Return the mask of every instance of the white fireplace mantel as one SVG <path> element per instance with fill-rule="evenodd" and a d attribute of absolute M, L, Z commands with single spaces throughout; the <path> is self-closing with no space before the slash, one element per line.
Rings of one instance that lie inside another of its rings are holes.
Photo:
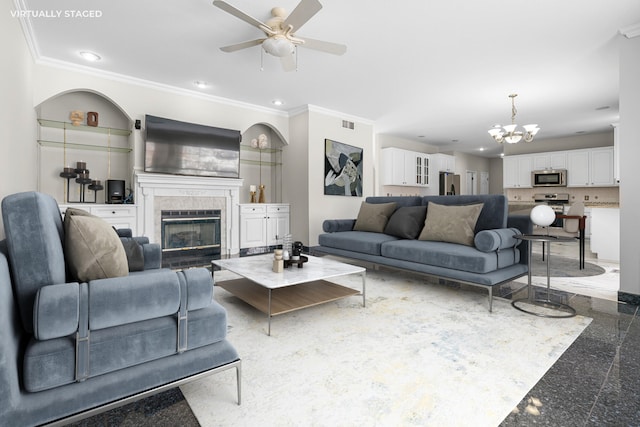
<path fill-rule="evenodd" d="M 156 224 L 157 213 L 156 198 L 163 197 L 173 197 L 186 199 L 195 198 L 224 198 L 224 215 L 227 219 L 223 225 L 224 229 L 222 247 L 222 254 L 230 256 L 239 254 L 239 192 L 244 179 L 189 176 L 162 174 L 155 174 L 136 171 L 134 175 L 136 198 L 136 202 L 139 207 L 138 228 L 142 235 L 146 236 L 153 242 L 157 242 L 158 228 L 161 224 Z"/>

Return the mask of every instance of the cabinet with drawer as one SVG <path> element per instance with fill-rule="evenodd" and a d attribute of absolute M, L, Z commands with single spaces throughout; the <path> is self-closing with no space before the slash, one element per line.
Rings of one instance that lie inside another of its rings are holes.
<path fill-rule="evenodd" d="M 136 224 L 137 210 L 137 206 L 125 204 L 116 205 L 102 204 L 98 205 L 76 204 L 65 204 L 60 206 L 61 213 L 64 215 L 67 208 L 74 208 L 84 210 L 93 215 L 103 219 L 108 223 L 117 229 L 126 228 L 131 229 L 134 236 L 137 236 Z"/>
<path fill-rule="evenodd" d="M 290 225 L 289 217 L 290 213 L 290 208 L 289 204 L 240 204 L 240 248 L 266 247 L 273 246 L 281 243 L 284 236 L 289 233 Z"/>

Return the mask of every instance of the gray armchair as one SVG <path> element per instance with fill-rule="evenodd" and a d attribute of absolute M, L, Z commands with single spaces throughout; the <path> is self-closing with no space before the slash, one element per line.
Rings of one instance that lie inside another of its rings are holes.
<path fill-rule="evenodd" d="M 52 422 L 70 422 L 224 369 L 235 368 L 237 373 L 238 405 L 240 401 L 240 358 L 226 338 L 227 327 L 226 312 L 213 298 L 212 275 L 205 269 L 193 269 L 177 272 L 159 268 L 159 247 L 139 238 L 144 259 L 139 271 L 128 272 L 130 262 L 125 257 L 124 268 L 119 246 L 108 247 L 114 241 L 124 247 L 113 230 L 91 231 L 79 236 L 64 224 L 57 203 L 49 196 L 34 191 L 7 196 L 1 203 L 6 239 L 0 245 L 0 339 L 0 425 L 34 425 Z M 73 264 L 71 247 L 80 248 L 82 256 L 90 256 L 87 268 Z M 98 223 L 93 218 L 87 218 L 78 223 Z M 94 276 L 84 280 L 78 276 Z M 120 265 L 113 266 L 115 257 Z"/>

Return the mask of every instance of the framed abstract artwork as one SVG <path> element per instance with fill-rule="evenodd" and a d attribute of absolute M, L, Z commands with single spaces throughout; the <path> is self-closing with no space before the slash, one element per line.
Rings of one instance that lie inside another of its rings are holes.
<path fill-rule="evenodd" d="M 325 139 L 325 171 L 324 194 L 329 195 L 351 196 L 362 197 L 363 155 L 363 149 L 328 139 Z"/>

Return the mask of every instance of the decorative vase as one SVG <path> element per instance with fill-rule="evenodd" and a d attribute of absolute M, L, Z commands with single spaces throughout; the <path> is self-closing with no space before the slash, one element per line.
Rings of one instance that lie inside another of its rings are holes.
<path fill-rule="evenodd" d="M 261 184 L 259 186 L 259 194 L 258 203 L 265 203 L 265 194 L 264 189 L 265 191 L 265 186 Z"/>

